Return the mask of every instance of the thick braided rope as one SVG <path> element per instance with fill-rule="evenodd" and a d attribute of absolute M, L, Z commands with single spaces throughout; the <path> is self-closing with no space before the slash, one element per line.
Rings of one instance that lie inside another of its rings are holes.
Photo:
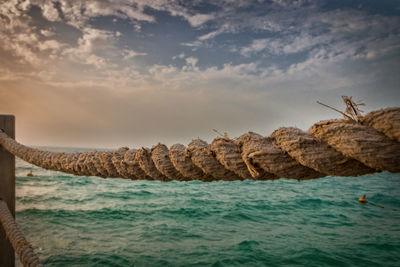
<path fill-rule="evenodd" d="M 25 238 L 19 230 L 15 221 L 8 208 L 6 203 L 2 200 L 0 200 L 0 221 L 11 244 L 17 254 L 18 255 L 23 266 L 35 267 L 44 266 L 40 262 L 39 258 L 38 258 L 29 242 Z"/>
<path fill-rule="evenodd" d="M 267 137 L 250 132 L 235 139 L 223 138 L 215 138 L 210 145 L 199 139 L 195 139 L 186 147 L 178 143 L 168 148 L 162 144 L 158 144 L 151 148 L 130 149 L 126 147 L 113 151 L 98 151 L 78 153 L 56 153 L 30 148 L 20 144 L 2 132 L 0 134 L 0 143 L 6 150 L 28 162 L 47 169 L 86 176 L 113 177 L 167 181 L 176 180 L 180 181 L 199 180 L 206 181 L 225 180 L 229 181 L 249 179 L 260 180 L 270 180 L 284 178 L 303 180 L 328 176 L 354 176 L 383 171 L 395 173 L 400 172 L 400 108 L 396 107 L 371 112 L 364 117 L 360 123 L 344 120 L 330 120 L 316 123 L 307 132 L 291 127 L 280 128 Z"/>

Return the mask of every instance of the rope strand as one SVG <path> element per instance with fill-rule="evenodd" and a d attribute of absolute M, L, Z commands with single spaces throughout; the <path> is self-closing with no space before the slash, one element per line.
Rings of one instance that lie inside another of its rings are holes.
<path fill-rule="evenodd" d="M 315 124 L 307 132 L 291 127 L 284 127 L 276 130 L 270 136 L 266 137 L 250 132 L 235 139 L 230 139 L 226 136 L 215 138 L 211 144 L 196 138 L 186 147 L 180 144 L 175 144 L 169 150 L 164 144 L 158 144 L 152 148 L 129 149 L 124 147 L 114 151 L 101 152 L 97 151 L 80 153 L 59 153 L 39 150 L 25 146 L 8 137 L 4 132 L 0 132 L 0 145 L 13 154 L 28 162 L 43 168 L 82 176 L 121 177 L 135 180 L 140 179 L 167 181 L 175 180 L 182 181 L 197 180 L 206 181 L 225 180 L 229 181 L 249 179 L 258 180 L 270 180 L 285 178 L 302 180 L 319 178 L 326 176 L 354 176 L 383 171 L 400 173 L 400 107 L 394 107 L 371 112 L 358 122 L 347 120 L 336 120 L 322 121 Z"/>
<path fill-rule="evenodd" d="M 41 267 L 43 266 L 40 262 L 39 258 L 38 258 L 29 242 L 25 238 L 19 230 L 15 221 L 8 208 L 6 203 L 2 200 L 0 200 L 0 221 L 11 244 L 15 251 L 19 257 L 22 264 L 27 267 Z"/>

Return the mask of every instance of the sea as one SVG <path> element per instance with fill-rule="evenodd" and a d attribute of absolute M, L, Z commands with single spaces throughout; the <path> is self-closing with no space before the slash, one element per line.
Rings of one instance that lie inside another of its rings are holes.
<path fill-rule="evenodd" d="M 295 180 L 283 179 L 272 181 L 222 181 L 206 183 L 198 181 L 184 182 L 134 181 L 120 178 L 106 179 L 95 177 L 82 177 L 41 169 L 17 158 L 16 163 L 16 219 L 20 229 L 36 251 L 44 266 L 358 266 L 400 266 L 400 175 L 385 172 L 357 177 L 329 177 L 299 182 Z M 358 198 L 365 194 L 369 202 L 365 204 L 358 202 Z M 26 176 L 32 170 L 34 177 Z M 64 149 L 66 153 L 77 149 Z M 17 266 L 22 266 L 17 259 Z"/>

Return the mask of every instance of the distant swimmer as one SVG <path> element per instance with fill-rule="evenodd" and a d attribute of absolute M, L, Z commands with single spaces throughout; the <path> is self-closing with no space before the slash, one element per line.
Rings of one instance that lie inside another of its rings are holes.
<path fill-rule="evenodd" d="M 369 201 L 366 199 L 366 195 L 364 193 L 363 197 L 361 197 L 357 200 L 361 203 L 366 203 Z"/>

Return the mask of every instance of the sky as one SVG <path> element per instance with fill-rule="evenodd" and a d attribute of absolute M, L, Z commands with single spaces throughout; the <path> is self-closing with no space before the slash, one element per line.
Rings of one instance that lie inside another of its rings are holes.
<path fill-rule="evenodd" d="M 217 136 L 213 128 L 234 138 L 250 130 L 266 136 L 279 127 L 294 126 L 306 130 L 316 121 L 341 117 L 341 115 L 315 103 L 320 101 L 343 110 L 342 95 L 348 95 L 366 103 L 365 112 L 400 104 L 400 1 L 396 0 L 317 0 L 271 0 L 267 1 L 225 0 L 206 1 L 136 0 L 81 1 L 75 0 L 54 0 L 6 1 L 2 0 L 0 6 L 0 114 L 14 114 L 16 118 L 16 139 L 26 145 L 113 148 L 122 146 L 135 147 L 151 147 L 159 142 L 169 145 L 176 143 L 188 144 L 193 138 L 200 138 L 209 142 Z"/>

